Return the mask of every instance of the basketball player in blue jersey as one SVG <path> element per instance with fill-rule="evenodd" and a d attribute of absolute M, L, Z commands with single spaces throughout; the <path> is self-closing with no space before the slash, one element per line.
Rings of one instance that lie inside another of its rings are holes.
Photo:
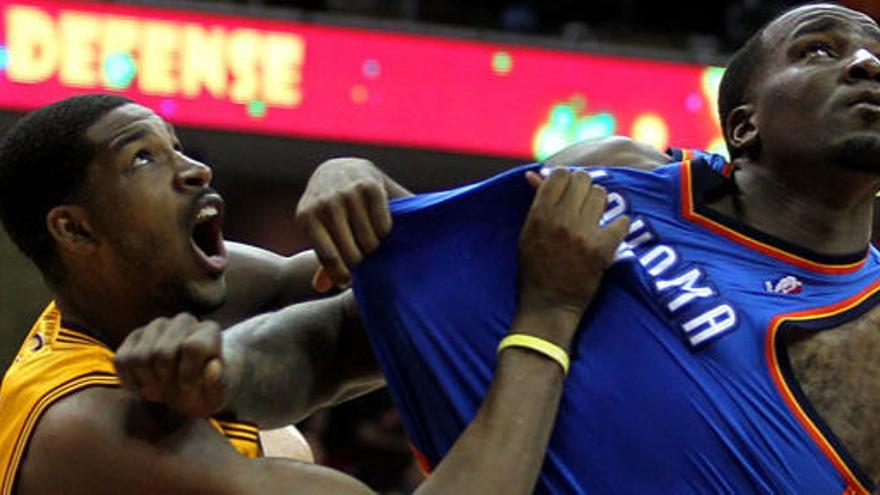
<path fill-rule="evenodd" d="M 880 385 L 872 370 L 878 343 L 873 308 L 880 274 L 875 252 L 869 252 L 872 199 L 878 188 L 880 31 L 870 18 L 839 6 L 817 5 L 790 10 L 758 33 L 732 60 L 722 84 L 719 104 L 733 163 L 705 155 L 650 175 L 597 169 L 615 199 L 609 215 L 621 210 L 633 215 L 633 228 L 592 320 L 600 327 L 621 327 L 614 337 L 589 331 L 579 347 L 587 374 L 603 369 L 609 377 L 605 382 L 587 377 L 576 387 L 572 382 L 540 486 L 542 492 L 630 493 L 657 490 L 665 492 L 867 493 L 880 474 L 880 424 L 871 415 Z M 405 375 L 388 380 L 411 420 L 407 426 L 430 460 L 440 458 L 454 424 L 428 425 L 446 422 L 420 408 L 447 411 L 468 401 L 452 391 L 481 382 L 453 375 L 450 367 L 461 364 L 419 342 L 417 330 L 400 337 L 386 329 L 373 339 L 381 358 L 412 375 L 418 371 L 382 352 L 416 351 L 437 370 L 455 377 L 438 388 L 423 388 L 439 401 L 412 392 L 427 384 L 406 385 Z M 368 327 L 396 322 L 394 315 L 418 304 L 405 294 L 421 289 L 388 272 L 413 261 L 394 243 L 378 262 L 368 262 L 363 270 L 361 308 Z M 468 200 L 484 206 L 476 190 L 498 189 L 516 195 L 508 176 L 476 188 L 397 204 L 396 229 L 406 222 L 423 223 L 458 212 L 462 230 L 479 212 L 467 209 Z M 443 243 L 409 223 L 407 233 L 439 244 L 432 257 L 447 279 L 459 281 L 443 251 L 458 248 L 478 257 L 485 253 L 450 241 Z M 437 331 L 456 320 L 440 314 L 463 301 L 454 298 L 430 311 Z M 330 256 L 352 261 L 352 247 L 337 242 L 328 249 Z M 481 309 L 503 304 L 504 299 L 478 298 Z M 418 295 L 441 300 L 448 294 L 439 289 Z M 583 435 L 571 434 L 596 423 L 604 426 Z M 488 288 L 470 281 L 468 288 L 482 295 Z M 436 273 L 422 268 L 418 276 L 430 279 Z M 498 208 L 485 214 L 502 223 Z M 515 210 L 518 202 L 511 200 L 504 208 Z M 626 403 L 639 404 L 627 415 Z M 494 243 L 495 258 L 505 256 Z M 431 227 L 449 233 L 441 222 Z M 494 259 L 480 268 L 492 270 Z M 407 348 L 403 338 L 417 341 Z"/>
<path fill-rule="evenodd" d="M 546 493 L 871 493 L 880 477 L 880 422 L 875 414 L 880 396 L 876 357 L 880 349 L 880 312 L 874 310 L 880 289 L 880 260 L 869 246 L 873 197 L 880 185 L 880 29 L 871 18 L 837 5 L 817 4 L 791 9 L 760 30 L 733 58 L 721 83 L 719 109 L 732 162 L 702 154 L 649 173 L 605 168 L 593 169 L 594 179 L 610 191 L 607 221 L 625 213 L 633 218 L 629 232 L 578 341 L 559 419 L 537 490 Z M 475 410 L 475 398 L 486 388 L 503 323 L 511 319 L 510 247 L 531 197 L 521 175 L 538 185 L 537 167 L 526 167 L 472 187 L 395 202 L 394 230 L 358 270 L 358 304 L 414 443 L 432 465 L 440 460 Z M 394 187 L 367 164 L 348 161 L 334 166 L 356 180 L 342 196 L 329 194 L 332 166 L 317 174 L 300 207 L 331 280 L 347 283 L 348 269 L 374 248 L 389 226 L 369 214 L 384 207 L 372 198 L 394 196 Z M 292 382 L 264 375 L 236 380 L 243 339 L 226 350 L 229 405 L 246 396 L 249 403 L 266 403 Z M 260 355 L 282 369 L 291 364 L 281 350 Z M 141 367 L 148 379 L 165 384 L 149 367 Z M 262 400 L 246 388 L 260 382 Z"/>

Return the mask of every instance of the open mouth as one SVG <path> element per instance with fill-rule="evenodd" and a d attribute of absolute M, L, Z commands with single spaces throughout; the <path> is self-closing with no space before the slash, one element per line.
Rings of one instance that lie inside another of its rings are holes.
<path fill-rule="evenodd" d="M 868 91 L 860 94 L 855 98 L 850 101 L 850 106 L 868 107 L 866 108 L 875 107 L 880 108 L 880 92 Z"/>
<path fill-rule="evenodd" d="M 225 268 L 227 264 L 227 257 L 223 241 L 222 230 L 224 207 L 223 200 L 217 195 L 210 194 L 205 196 L 200 199 L 195 210 L 190 239 L 196 255 L 199 260 L 209 272 L 219 275 Z"/>

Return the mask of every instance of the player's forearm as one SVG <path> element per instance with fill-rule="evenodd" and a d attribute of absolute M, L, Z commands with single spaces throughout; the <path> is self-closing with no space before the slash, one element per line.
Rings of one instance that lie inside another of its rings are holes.
<path fill-rule="evenodd" d="M 510 347 L 500 354 L 494 380 L 475 418 L 428 480 L 416 493 L 424 495 L 435 493 L 485 493 L 528 494 L 533 492 L 553 426 L 563 386 L 564 376 L 558 363 L 530 350 Z M 578 315 L 550 310 L 520 312 L 514 323 L 511 333 L 529 333 L 540 326 L 547 330 L 554 331 L 548 326 L 559 326 L 559 333 L 569 333 L 578 324 Z M 561 327 L 570 328 L 566 332 Z"/>
<path fill-rule="evenodd" d="M 357 317 L 347 305 L 349 294 L 343 294 L 332 298 L 298 304 L 245 322 L 224 332 L 223 341 L 224 376 L 228 400 L 225 408 L 235 413 L 239 418 L 254 422 L 263 427 L 273 427 L 301 420 L 316 409 L 348 399 L 379 387 L 384 384 Z"/>

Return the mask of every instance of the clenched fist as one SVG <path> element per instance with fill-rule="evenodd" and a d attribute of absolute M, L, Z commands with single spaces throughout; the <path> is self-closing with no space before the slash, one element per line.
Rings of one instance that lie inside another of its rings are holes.
<path fill-rule="evenodd" d="M 114 362 L 123 386 L 148 401 L 162 403 L 179 413 L 189 416 L 208 416 L 217 412 L 223 407 L 225 401 L 222 377 L 224 369 L 221 352 L 222 342 L 219 325 L 210 321 L 201 321 L 186 312 L 171 318 L 159 318 L 131 333 L 117 351 Z"/>

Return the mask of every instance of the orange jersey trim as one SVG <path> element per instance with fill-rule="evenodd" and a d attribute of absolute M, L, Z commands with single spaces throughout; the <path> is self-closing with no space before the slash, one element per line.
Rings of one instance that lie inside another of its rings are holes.
<path fill-rule="evenodd" d="M 824 274 L 845 274 L 854 272 L 861 268 L 867 260 L 867 255 L 858 262 L 842 265 L 833 265 L 818 263 L 796 255 L 749 237 L 700 214 L 695 211 L 692 183 L 691 160 L 684 160 L 681 166 L 681 204 L 682 214 L 684 218 L 728 239 L 743 245 L 751 249 L 781 261 L 812 271 Z"/>
<path fill-rule="evenodd" d="M 418 449 L 412 444 L 410 444 L 410 448 L 414 456 L 420 470 L 424 476 L 429 476 L 432 472 L 432 467 L 430 462 L 426 456 Z"/>
<path fill-rule="evenodd" d="M 842 457 L 809 416 L 798 401 L 784 377 L 775 348 L 776 340 L 779 330 L 784 323 L 822 318 L 834 316 L 850 310 L 862 303 L 880 290 L 880 279 L 857 294 L 841 302 L 828 306 L 778 315 L 770 323 L 765 339 L 765 355 L 769 371 L 774 382 L 784 401 L 799 422 L 842 477 L 848 486 L 844 495 L 870 495 L 870 491 L 859 481 Z"/>

